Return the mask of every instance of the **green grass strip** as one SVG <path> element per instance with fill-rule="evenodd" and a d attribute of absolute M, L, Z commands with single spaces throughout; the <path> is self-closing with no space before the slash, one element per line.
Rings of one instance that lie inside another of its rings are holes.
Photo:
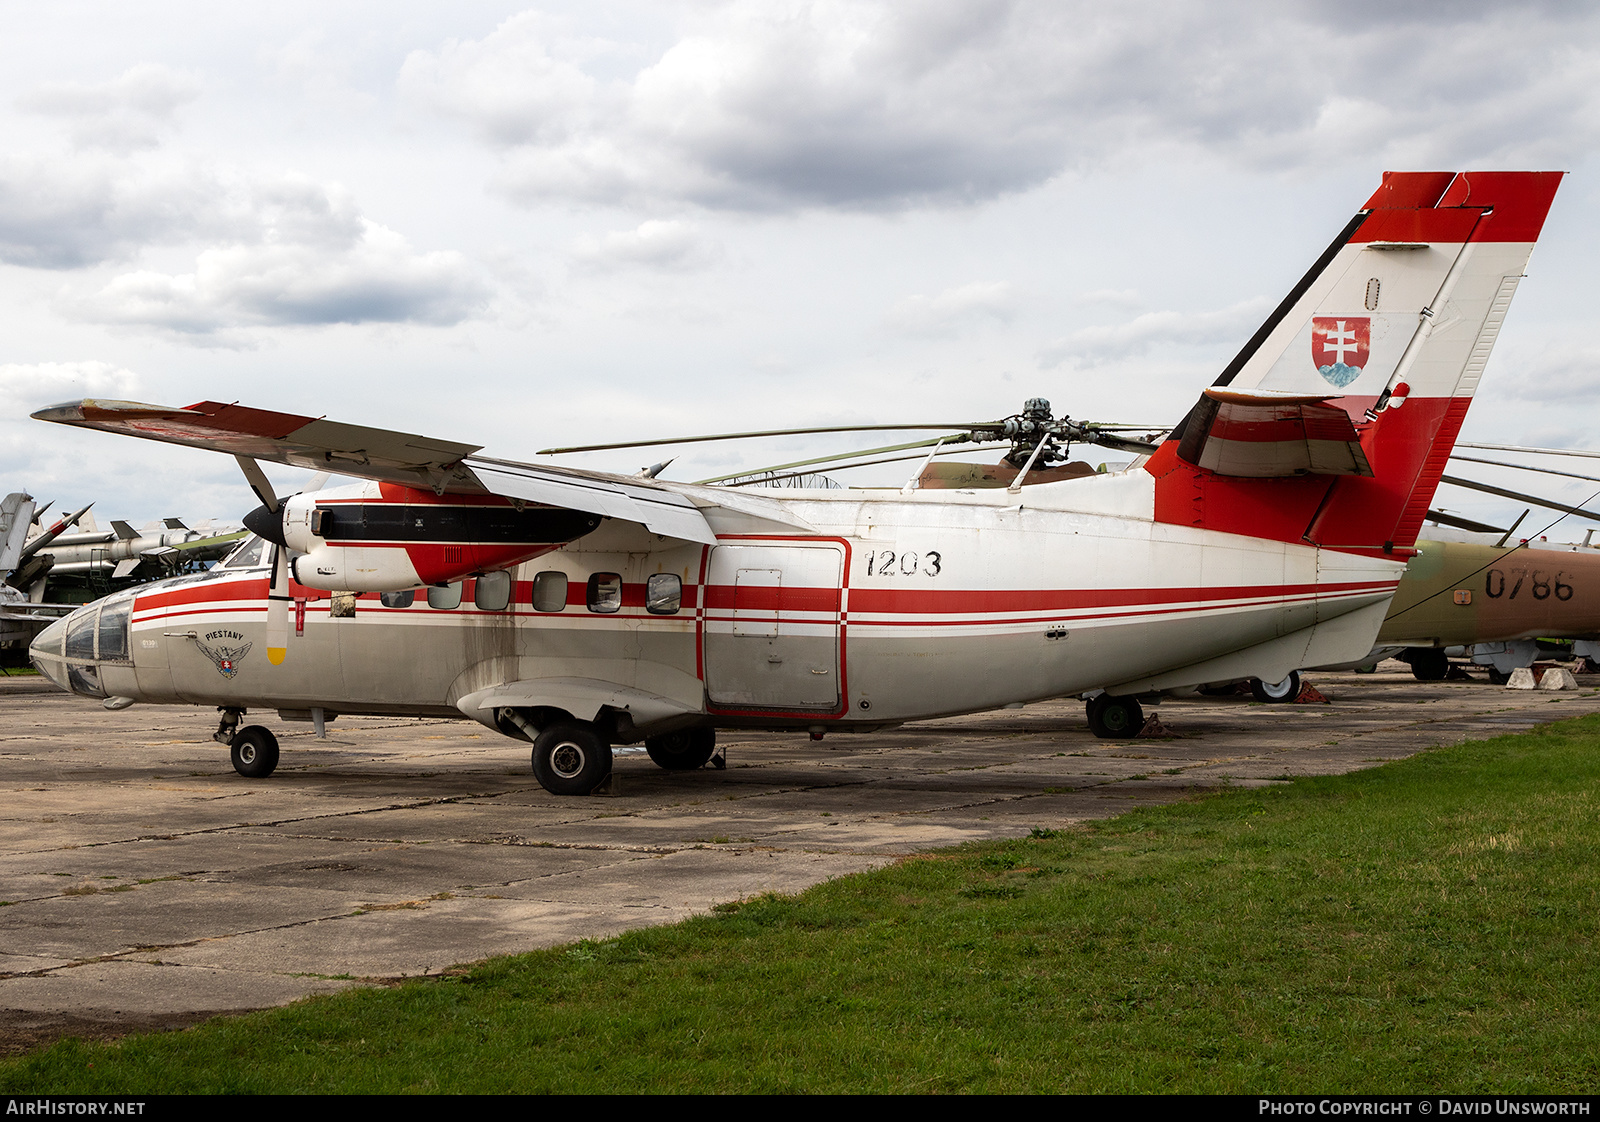
<path fill-rule="evenodd" d="M 680 924 L 481 964 L 456 976 L 320 998 L 181 1031 L 92 1046 L 71 1040 L 0 1065 L 0 1091 L 11 1093 L 308 1092 L 1592 1092 L 1598 1083 L 1596 913 L 1600 716 L 1427 753 L 1372 770 L 1264 789 L 1238 789 L 1031 839 L 973 845 L 826 883 L 796 897 L 759 897 Z"/>

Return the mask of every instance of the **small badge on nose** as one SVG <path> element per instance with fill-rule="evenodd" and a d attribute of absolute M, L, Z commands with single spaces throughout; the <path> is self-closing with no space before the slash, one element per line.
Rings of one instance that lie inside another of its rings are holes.
<path fill-rule="evenodd" d="M 213 647 L 202 641 L 196 639 L 196 645 L 216 666 L 220 673 L 226 678 L 231 678 L 236 674 L 239 668 L 238 664 L 249 652 L 253 644 L 248 642 L 236 648 L 224 647 Z"/>

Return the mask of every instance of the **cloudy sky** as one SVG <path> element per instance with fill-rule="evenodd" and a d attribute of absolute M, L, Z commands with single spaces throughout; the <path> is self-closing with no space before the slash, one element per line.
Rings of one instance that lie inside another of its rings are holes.
<path fill-rule="evenodd" d="M 1076 418 L 1172 424 L 1390 169 L 1529 168 L 1569 171 L 1466 428 L 1465 439 L 1600 449 L 1599 228 L 1600 14 L 1586 4 L 1329 2 L 1185 4 L 983 0 L 876 3 L 281 3 L 265 5 L 67 3 L 7 6 L 0 75 L 0 487 L 120 516 L 239 516 L 252 502 L 230 460 L 32 423 L 28 411 L 72 397 L 112 395 L 175 405 L 213 398 L 483 443 L 491 454 L 523 459 L 552 444 L 786 425 L 994 418 L 1039 395 Z M 847 440 L 793 440 L 691 448 L 666 474 L 687 480 L 849 447 Z M 1580 501 L 1600 486 L 1463 468 L 1459 473 Z M 649 450 L 568 458 L 568 462 L 630 472 L 667 454 Z M 1492 521 L 1511 504 L 1447 490 L 1437 504 Z"/>

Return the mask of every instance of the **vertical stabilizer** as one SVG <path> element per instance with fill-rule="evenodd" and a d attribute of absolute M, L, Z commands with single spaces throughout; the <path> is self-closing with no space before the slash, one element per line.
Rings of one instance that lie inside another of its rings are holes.
<path fill-rule="evenodd" d="M 34 516 L 35 504 L 31 496 L 21 492 L 8 494 L 0 503 L 0 576 L 17 567 Z"/>
<path fill-rule="evenodd" d="M 1224 371 L 1213 388 L 1146 467 L 1158 478 L 1156 519 L 1345 550 L 1390 552 L 1412 546 L 1562 176 L 1554 172 L 1385 173 L 1383 184 Z M 1205 448 L 1213 436 L 1245 447 L 1253 440 L 1283 442 L 1296 423 L 1274 399 L 1304 403 L 1319 399 L 1349 415 L 1350 429 L 1328 423 L 1327 414 L 1296 406 L 1325 430 L 1360 446 L 1349 458 L 1360 469 L 1333 473 L 1285 469 L 1281 478 L 1240 478 L 1208 465 L 1253 463 L 1259 477 L 1276 457 Z M 1216 434 L 1222 396 L 1231 403 Z"/>

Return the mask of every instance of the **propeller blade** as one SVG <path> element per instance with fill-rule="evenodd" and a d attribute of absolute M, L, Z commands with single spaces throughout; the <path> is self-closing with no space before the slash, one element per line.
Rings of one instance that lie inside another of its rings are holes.
<path fill-rule="evenodd" d="M 287 549 L 274 544 L 272 548 L 272 574 L 268 594 L 267 617 L 267 655 L 269 663 L 276 667 L 284 662 L 287 651 L 289 597 Z"/>
<path fill-rule="evenodd" d="M 276 513 L 278 506 L 278 502 L 274 489 L 257 461 L 251 457 L 236 454 L 236 459 L 252 490 L 269 513 Z"/>
<path fill-rule="evenodd" d="M 837 426 L 756 431 L 693 436 L 542 449 L 536 454 L 547 455 L 634 448 L 671 444 L 707 442 L 748 438 L 867 431 L 954 430 L 992 430 L 1004 427 L 1005 421 L 978 422 Z"/>

